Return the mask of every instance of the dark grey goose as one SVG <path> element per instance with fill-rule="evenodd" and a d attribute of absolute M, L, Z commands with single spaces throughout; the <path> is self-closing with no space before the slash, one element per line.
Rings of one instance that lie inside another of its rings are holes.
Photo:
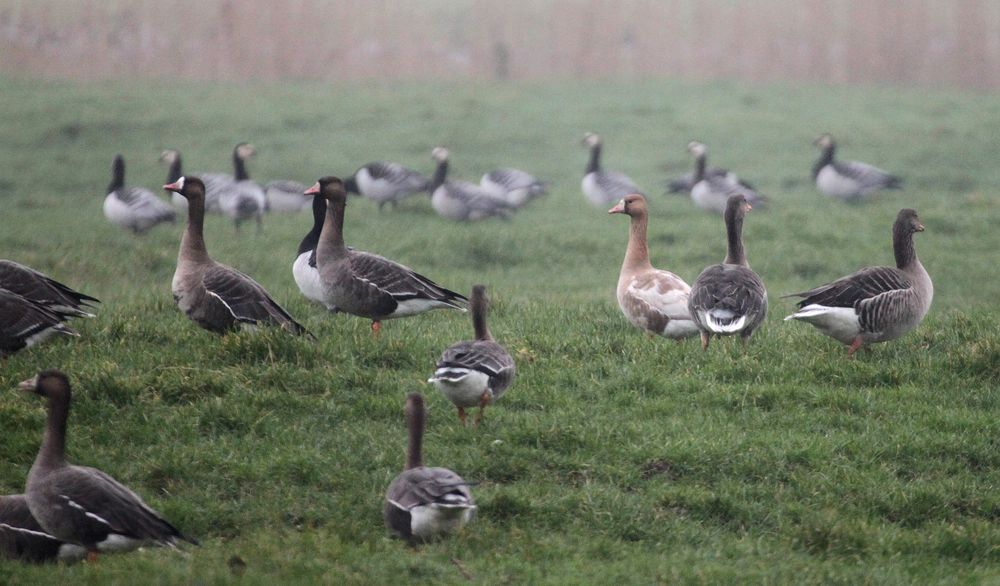
<path fill-rule="evenodd" d="M 29 267 L 11 260 L 0 260 L 0 287 L 30 300 L 52 311 L 75 317 L 95 317 L 90 311 L 94 303 L 101 303 L 98 299 L 79 292 Z"/>
<path fill-rule="evenodd" d="M 45 532 L 29 510 L 25 494 L 0 496 L 0 558 L 4 558 L 36 563 L 57 561 L 76 561 L 85 557 L 87 552 L 85 548 L 59 540 Z"/>
<path fill-rule="evenodd" d="M 821 149 L 821 156 L 814 165 L 812 171 L 815 184 L 818 190 L 828 196 L 847 201 L 854 201 L 867 198 L 882 189 L 902 189 L 902 179 L 872 165 L 855 161 L 841 161 L 834 159 L 837 146 L 831 134 L 821 134 L 813 143 Z"/>
<path fill-rule="evenodd" d="M 62 323 L 70 314 L 51 309 L 6 289 L 0 288 L 0 358 L 4 358 L 20 350 L 37 344 L 56 334 L 75 336 L 79 335 L 76 331 Z"/>

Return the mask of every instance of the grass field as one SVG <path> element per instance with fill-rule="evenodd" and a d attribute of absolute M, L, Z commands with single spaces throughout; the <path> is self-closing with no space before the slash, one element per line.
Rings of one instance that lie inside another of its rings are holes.
<path fill-rule="evenodd" d="M 475 583 L 999 583 L 1000 564 L 1000 283 L 996 269 L 1000 239 L 1000 98 L 991 95 L 885 89 L 666 83 L 420 84 L 393 86 L 290 84 L 204 86 L 192 82 L 77 85 L 1 78 L 0 256 L 24 262 L 103 300 L 97 319 L 73 322 L 83 336 L 29 349 L 5 362 L 0 380 L 0 493 L 21 492 L 43 430 L 42 403 L 13 390 L 17 382 L 48 366 L 67 370 L 76 385 L 68 451 L 76 463 L 99 466 L 129 485 L 204 546 L 181 553 L 159 550 L 103 558 L 95 565 L 29 567 L 0 560 L 0 583 L 134 584 Z M 363 319 L 330 315 L 301 297 L 290 275 L 295 249 L 310 223 L 309 215 L 267 217 L 264 234 L 235 237 L 230 224 L 213 215 L 205 228 L 212 257 L 250 273 L 319 338 L 315 343 L 273 331 L 217 337 L 196 328 L 174 308 L 170 290 L 181 226 L 165 226 L 139 239 L 107 223 L 100 212 L 112 156 L 125 154 L 129 184 L 161 186 L 166 172 L 155 160 L 162 148 L 181 148 L 188 170 L 228 170 L 231 146 L 246 139 L 259 148 L 250 173 L 259 180 L 349 174 L 361 163 L 384 157 L 430 172 L 430 149 L 440 143 L 451 148 L 453 176 L 472 179 L 499 164 L 520 167 L 552 180 L 553 192 L 508 222 L 455 225 L 434 216 L 427 200 L 410 200 L 394 213 L 351 199 L 345 224 L 349 244 L 396 259 L 458 291 L 485 282 L 494 300 L 492 331 L 516 355 L 520 376 L 479 429 L 461 428 L 450 404 L 424 383 L 443 347 L 472 335 L 467 315 L 445 311 L 387 323 L 376 340 Z M 578 142 L 586 129 L 605 135 L 605 165 L 629 173 L 651 195 L 650 244 L 654 263 L 688 279 L 725 256 L 722 219 L 699 212 L 686 199 L 662 195 L 662 180 L 691 166 L 683 147 L 695 137 L 709 145 L 711 162 L 736 169 L 771 198 L 771 206 L 751 212 L 744 228 L 749 259 L 771 292 L 771 314 L 746 351 L 727 339 L 703 353 L 694 339 L 683 344 L 645 337 L 618 313 L 613 291 L 627 236 L 627 220 L 587 206 L 578 188 L 587 154 Z M 935 282 L 935 302 L 923 326 L 895 343 L 868 347 L 848 361 L 845 348 L 803 324 L 781 322 L 793 304 L 778 298 L 871 264 L 891 264 L 890 226 L 900 207 L 916 208 L 928 230 L 916 236 L 917 251 Z M 460 537 L 412 549 L 388 537 L 381 520 L 382 494 L 404 459 L 403 398 L 412 389 L 426 392 L 430 408 L 425 459 L 476 481 L 479 516 Z M 825 130 L 840 138 L 842 156 L 871 162 L 905 176 L 907 189 L 852 207 L 821 198 L 809 183 L 813 136 Z M 240 579 L 229 566 L 238 556 L 247 566 Z"/>

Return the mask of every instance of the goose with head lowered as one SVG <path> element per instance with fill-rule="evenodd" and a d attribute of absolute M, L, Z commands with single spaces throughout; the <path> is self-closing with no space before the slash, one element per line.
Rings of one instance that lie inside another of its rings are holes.
<path fill-rule="evenodd" d="M 205 186 L 197 177 L 181 177 L 177 182 L 163 186 L 168 190 L 182 194 L 189 202 L 187 225 L 181 240 L 177 264 L 172 283 L 172 290 L 175 301 L 184 314 L 204 329 L 221 334 L 240 328 L 267 325 L 279 326 L 295 334 L 309 333 L 274 301 L 264 288 L 250 277 L 232 268 L 212 260 L 207 253 L 203 232 Z"/>
<path fill-rule="evenodd" d="M 348 193 L 360 195 L 377 203 L 380 212 L 388 202 L 394 209 L 400 201 L 412 195 L 428 191 L 430 184 L 429 180 L 422 174 L 397 163 L 385 161 L 374 161 L 364 165 L 344 181 L 345 189 Z"/>
<path fill-rule="evenodd" d="M 490 192 L 471 182 L 458 180 L 447 180 L 449 164 L 449 150 L 440 146 L 433 149 L 432 157 L 438 164 L 429 188 L 432 206 L 439 216 L 458 221 L 476 221 L 496 217 L 506 220 L 516 208 L 504 198 L 493 197 Z"/>
<path fill-rule="evenodd" d="M 523 207 L 532 200 L 548 193 L 547 183 L 524 171 L 512 168 L 498 168 L 482 176 L 480 180 L 480 187 L 495 198 L 505 201 L 515 208 Z"/>
<path fill-rule="evenodd" d="M 702 348 L 707 350 L 711 335 L 726 336 L 739 334 L 745 343 L 763 322 L 767 312 L 767 292 L 761 279 L 750 267 L 747 261 L 742 239 L 743 219 L 752 206 L 742 195 L 734 195 L 729 198 L 726 211 L 724 215 L 728 242 L 727 254 L 723 263 L 710 266 L 703 270 L 693 285 L 688 299 L 688 309 L 701 333 Z"/>
<path fill-rule="evenodd" d="M 30 511 L 24 494 L 0 496 L 0 558 L 15 559 L 28 562 L 77 561 L 85 557 L 88 551 L 80 546 L 64 542 L 46 533 Z"/>
<path fill-rule="evenodd" d="M 146 188 L 125 186 L 125 164 L 123 156 L 119 154 L 114 157 L 112 170 L 113 178 L 108 187 L 103 206 L 104 214 L 109 221 L 138 235 L 143 234 L 160 223 L 176 221 L 176 212 L 169 204 L 159 198 L 151 191 Z"/>
<path fill-rule="evenodd" d="M 916 211 L 911 209 L 901 209 L 892 228 L 893 248 L 897 267 L 880 266 L 864 268 L 852 274 L 805 292 L 792 294 L 785 297 L 802 297 L 798 304 L 800 310 L 784 319 L 804 321 L 811 324 L 821 332 L 849 346 L 848 355 L 852 356 L 864 344 L 893 340 L 905 334 L 920 324 L 929 310 L 933 296 L 933 283 L 917 256 L 913 242 L 913 234 L 924 230 Z"/>
<path fill-rule="evenodd" d="M 425 541 L 458 531 L 474 517 L 476 505 L 469 489 L 470 484 L 450 469 L 423 466 L 422 445 L 426 416 L 423 396 L 418 393 L 412 393 L 407 396 L 405 408 L 409 437 L 405 470 L 391 482 L 386 493 L 383 514 L 386 526 L 397 536 L 412 542 Z"/>
<path fill-rule="evenodd" d="M 0 260 L 0 287 L 23 297 L 52 311 L 75 317 L 95 317 L 90 311 L 94 303 L 101 303 L 97 298 L 81 293 L 62 283 L 53 279 L 42 273 L 22 264 L 8 260 Z"/>
<path fill-rule="evenodd" d="M 316 261 L 323 292 L 322 304 L 337 310 L 371 320 L 372 331 L 378 333 L 382 320 L 415 315 L 431 310 L 446 308 L 464 310 L 465 297 L 453 291 L 446 289 L 403 265 L 374 254 L 349 248 L 344 243 L 343 229 L 347 194 L 341 179 L 329 175 L 319 180 L 305 193 L 326 199 L 327 207 L 323 225 L 316 247 Z"/>
<path fill-rule="evenodd" d="M 765 199 L 745 184 L 738 181 L 733 181 L 726 175 L 712 175 L 707 172 L 707 147 L 702 143 L 693 140 L 688 146 L 689 151 L 695 159 L 694 183 L 690 191 L 691 198 L 697 207 L 703 210 L 722 214 L 726 211 L 729 198 L 734 195 L 741 195 L 752 206 L 762 205 Z"/>
<path fill-rule="evenodd" d="M 845 201 L 856 201 L 866 199 L 881 189 L 902 189 L 902 179 L 872 165 L 855 161 L 840 161 L 835 159 L 837 145 L 831 134 L 822 134 L 812 143 L 821 150 L 821 155 L 813 167 L 813 179 L 818 190 L 824 194 Z"/>
<path fill-rule="evenodd" d="M 678 340 L 698 334 L 699 330 L 688 310 L 688 300 L 691 288 L 684 280 L 671 272 L 654 268 L 649 259 L 647 239 L 648 212 L 645 198 L 639 194 L 630 194 L 609 210 L 608 214 L 624 214 L 630 217 L 630 233 L 625 256 L 620 273 L 616 292 L 620 309 L 631 324 L 639 329 L 664 337 Z"/>
<path fill-rule="evenodd" d="M 600 136 L 592 132 L 586 132 L 582 144 L 590 149 L 590 157 L 581 184 L 582 192 L 592 205 L 603 208 L 607 205 L 611 205 L 628 195 L 641 192 L 632 179 L 621 173 L 614 171 L 604 170 L 601 165 L 601 157 L 603 142 Z"/>
<path fill-rule="evenodd" d="M 63 323 L 67 319 L 73 315 L 42 305 L 6 289 L 0 287 L 0 358 L 4 358 L 20 350 L 37 344 L 57 334 L 79 337 L 77 332 Z"/>

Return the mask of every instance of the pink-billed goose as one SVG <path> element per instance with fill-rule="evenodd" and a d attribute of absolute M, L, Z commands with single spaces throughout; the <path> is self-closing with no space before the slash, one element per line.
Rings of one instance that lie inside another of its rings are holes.
<path fill-rule="evenodd" d="M 264 288 L 250 277 L 232 268 L 212 260 L 207 253 L 203 234 L 205 185 L 196 177 L 181 177 L 177 182 L 163 186 L 168 190 L 182 194 L 189 202 L 187 226 L 181 240 L 176 271 L 173 276 L 172 289 L 175 301 L 184 314 L 204 329 L 221 334 L 243 327 L 255 327 L 259 325 L 279 326 L 296 334 L 309 333 L 273 300 Z"/>
<path fill-rule="evenodd" d="M 688 310 L 688 300 L 691 288 L 684 280 L 671 272 L 655 268 L 650 264 L 647 240 L 648 212 L 645 198 L 639 194 L 631 194 L 622 199 L 618 204 L 609 210 L 608 214 L 624 214 L 630 216 L 630 231 L 626 252 L 620 273 L 616 292 L 620 309 L 631 324 L 640 329 L 664 337 L 678 340 L 698 334 L 699 330 Z"/>
<path fill-rule="evenodd" d="M 534 199 L 546 194 L 549 187 L 547 183 L 526 172 L 512 168 L 499 168 L 483 175 L 480 181 L 480 187 L 495 198 L 505 201 L 515 208 L 521 208 Z"/>
<path fill-rule="evenodd" d="M 377 203 L 380 211 L 387 202 L 394 208 L 402 200 L 412 195 L 428 191 L 430 184 L 429 180 L 422 174 L 397 163 L 385 161 L 374 161 L 361 166 L 356 172 L 344 181 L 345 188 L 348 193 L 360 195 Z"/>
<path fill-rule="evenodd" d="M 506 349 L 494 340 L 487 324 L 486 316 L 489 303 L 484 285 L 475 285 L 472 290 L 470 304 L 475 340 L 455 343 L 444 351 L 437 363 L 435 371 L 429 381 L 456 406 L 460 420 L 466 424 L 465 409 L 478 406 L 480 410 L 473 423 L 478 424 L 482 419 L 485 407 L 502 396 L 513 382 L 516 372 L 515 362 Z"/>
<path fill-rule="evenodd" d="M 381 320 L 415 315 L 434 309 L 447 308 L 463 310 L 464 296 L 444 288 L 407 267 L 377 255 L 349 248 L 344 245 L 343 228 L 347 194 L 340 178 L 329 176 L 320 179 L 306 193 L 315 197 L 324 197 L 327 201 L 327 210 L 316 250 L 316 261 L 323 289 L 323 303 L 340 311 L 372 320 L 372 331 L 378 333 Z"/>
<path fill-rule="evenodd" d="M 409 435 L 405 470 L 393 480 L 387 490 L 383 511 L 385 525 L 397 536 L 412 542 L 428 540 L 458 531 L 474 517 L 476 506 L 467 482 L 454 472 L 446 468 L 431 468 L 423 466 L 422 443 L 425 421 L 424 398 L 418 393 L 412 393 L 407 396 L 405 411 Z"/>
<path fill-rule="evenodd" d="M 880 266 L 864 268 L 852 274 L 805 292 L 792 294 L 785 297 L 804 297 L 798 303 L 799 311 L 785 318 L 804 321 L 816 327 L 820 332 L 850 346 L 847 354 L 851 356 L 864 344 L 893 340 L 905 334 L 920 324 L 930 308 L 933 296 L 933 283 L 917 256 L 913 241 L 913 234 L 925 230 L 914 209 L 901 209 L 892 228 L 893 245 L 896 267 Z"/>
<path fill-rule="evenodd" d="M 739 334 L 745 343 L 763 321 L 767 312 L 767 292 L 759 276 L 748 265 L 742 240 L 742 227 L 745 214 L 753 207 L 741 194 L 729 197 L 727 208 L 724 214 L 728 241 L 727 255 L 723 263 L 710 266 L 703 270 L 692 286 L 688 303 L 689 312 L 700 330 L 703 349 L 707 349 L 711 335 L 724 336 Z"/>
<path fill-rule="evenodd" d="M 0 287 L 23 297 L 52 311 L 75 317 L 95 317 L 90 311 L 94 303 L 101 303 L 97 298 L 79 292 L 29 267 L 10 260 L 0 260 Z"/>
<path fill-rule="evenodd" d="M 20 384 L 18 389 L 34 393 L 48 400 L 48 414 L 46 428 L 40 449 L 28 475 L 25 493 L 29 509 L 44 531 L 59 540 L 86 548 L 88 559 L 94 559 L 100 551 L 128 551 L 146 545 L 175 546 L 181 539 L 197 545 L 195 540 L 185 536 L 149 506 L 135 493 L 99 469 L 68 464 L 65 455 L 66 432 L 71 400 L 71 390 L 68 377 L 57 370 L 46 370 Z"/>
<path fill-rule="evenodd" d="M 831 134 L 822 134 L 812 143 L 821 149 L 821 155 L 812 168 L 814 182 L 818 190 L 824 194 L 845 201 L 854 201 L 867 198 L 881 189 L 902 189 L 902 179 L 878 168 L 864 163 L 853 161 L 839 161 L 835 159 L 836 144 Z"/>
<path fill-rule="evenodd" d="M 621 173 L 602 169 L 600 160 L 602 149 L 602 140 L 600 136 L 592 132 L 587 132 L 584 136 L 582 143 L 590 149 L 590 156 L 581 185 L 582 191 L 591 204 L 603 208 L 607 205 L 611 205 L 628 195 L 641 192 L 632 179 Z"/>
<path fill-rule="evenodd" d="M 29 510 L 25 494 L 0 496 L 0 558 L 4 558 L 37 563 L 55 561 L 75 561 L 85 558 L 87 551 L 83 547 L 61 541 L 45 532 Z"/>
<path fill-rule="evenodd" d="M 4 358 L 20 350 L 37 344 L 56 334 L 75 336 L 79 336 L 78 332 L 61 323 L 73 314 L 61 312 L 44 306 L 6 289 L 0 288 L 0 358 Z"/>
<path fill-rule="evenodd" d="M 123 156 L 119 154 L 114 157 L 112 169 L 113 178 L 107 189 L 103 207 L 105 217 L 112 223 L 139 235 L 143 234 L 160 223 L 176 221 L 176 212 L 170 205 L 159 198 L 151 191 L 145 188 L 125 186 L 125 164 Z"/>
<path fill-rule="evenodd" d="M 449 161 L 449 150 L 439 146 L 432 150 L 432 157 L 438 165 L 430 185 L 432 207 L 440 216 L 457 221 L 476 221 L 496 217 L 506 220 L 515 207 L 504 199 L 494 197 L 487 191 L 474 183 L 458 180 L 447 180 Z"/>
<path fill-rule="evenodd" d="M 703 210 L 721 214 L 725 213 L 729 198 L 734 195 L 742 195 L 750 205 L 755 206 L 764 204 L 764 198 L 752 189 L 737 181 L 731 181 L 727 176 L 711 175 L 706 172 L 707 156 L 707 147 L 700 142 L 692 141 L 688 146 L 689 151 L 695 159 L 694 184 L 691 189 L 691 198 L 697 207 Z"/>

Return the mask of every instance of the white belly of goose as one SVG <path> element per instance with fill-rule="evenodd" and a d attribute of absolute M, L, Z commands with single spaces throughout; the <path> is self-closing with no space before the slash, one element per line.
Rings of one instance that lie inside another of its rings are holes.
<path fill-rule="evenodd" d="M 827 165 L 821 169 L 816 178 L 816 184 L 818 189 L 826 195 L 842 199 L 848 199 L 862 195 L 861 186 L 858 181 L 838 173 L 832 165 Z"/>
<path fill-rule="evenodd" d="M 723 309 L 713 309 L 700 313 L 702 323 L 710 330 L 714 333 L 722 335 L 733 334 L 742 331 L 746 323 L 746 315 L 738 316 L 734 311 Z"/>
<path fill-rule="evenodd" d="M 488 390 L 489 382 L 489 376 L 485 373 L 472 369 L 457 367 L 443 367 L 436 370 L 434 374 L 428 381 L 432 384 L 447 398 L 458 407 L 472 407 L 479 406 L 483 393 Z"/>
<path fill-rule="evenodd" d="M 317 268 L 309 265 L 309 261 L 312 251 L 306 251 L 299 255 L 293 264 L 293 276 L 296 283 L 303 295 L 310 300 L 322 304 L 332 311 L 334 308 L 325 302 L 324 298 L 322 282 Z"/>
<path fill-rule="evenodd" d="M 440 215 L 447 218 L 460 221 L 468 219 L 469 211 L 467 204 L 453 197 L 449 194 L 447 184 L 437 187 L 433 194 L 431 202 L 434 210 Z"/>
<path fill-rule="evenodd" d="M 109 221 L 119 226 L 131 229 L 135 229 L 136 219 L 133 210 L 123 201 L 113 194 L 108 194 L 104 200 L 103 209 L 104 214 Z"/>
<path fill-rule="evenodd" d="M 720 214 L 724 213 L 727 204 L 728 196 L 724 193 L 713 190 L 709 182 L 703 180 L 694 185 L 691 191 L 691 199 L 698 208 L 708 211 L 712 211 Z"/>
<path fill-rule="evenodd" d="M 446 495 L 455 497 L 455 503 L 435 503 L 413 507 L 410 511 L 411 517 L 411 531 L 413 535 L 422 539 L 428 539 L 436 536 L 455 532 L 469 522 L 474 514 L 474 506 L 468 504 L 466 500 L 456 495 Z"/>
<path fill-rule="evenodd" d="M 794 319 L 806 322 L 817 328 L 820 332 L 845 344 L 851 344 L 860 332 L 860 325 L 857 313 L 853 308 L 829 307 L 816 304 L 812 304 L 804 307 L 795 313 L 786 317 L 785 321 Z"/>
<path fill-rule="evenodd" d="M 581 184 L 581 188 L 590 203 L 596 206 L 610 205 L 614 203 L 614 196 L 610 197 L 598 184 L 596 178 L 596 171 L 585 175 L 582 180 Z"/>
<path fill-rule="evenodd" d="M 394 200 L 401 191 L 400 186 L 384 179 L 378 179 L 371 176 L 367 167 L 364 167 L 357 172 L 355 178 L 358 188 L 362 195 L 375 201 L 380 203 Z"/>

